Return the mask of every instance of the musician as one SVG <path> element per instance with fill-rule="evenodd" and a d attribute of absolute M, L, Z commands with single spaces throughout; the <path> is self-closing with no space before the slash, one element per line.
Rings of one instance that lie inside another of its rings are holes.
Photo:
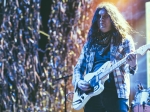
<path fill-rule="evenodd" d="M 134 54 L 135 48 L 134 43 L 131 34 L 133 31 L 131 27 L 118 10 L 113 4 L 104 2 L 106 3 L 101 3 L 97 8 L 93 17 L 91 26 L 89 30 L 87 40 L 84 45 L 77 63 L 74 69 L 73 77 L 72 82 L 76 90 L 84 92 L 91 90 L 91 86 L 88 82 L 84 80 L 84 75 L 88 75 L 88 73 L 92 73 L 98 70 L 105 62 L 110 61 L 114 64 L 118 62 L 120 60 L 124 58 L 125 58 L 126 61 L 122 65 L 118 67 L 114 70 L 108 75 L 109 77 L 104 83 L 104 90 L 98 95 L 91 97 L 85 105 L 84 108 L 84 112 L 127 112 L 129 109 L 129 105 L 130 83 L 130 75 L 131 75 L 135 74 L 137 67 L 137 57 L 135 53 Z"/>

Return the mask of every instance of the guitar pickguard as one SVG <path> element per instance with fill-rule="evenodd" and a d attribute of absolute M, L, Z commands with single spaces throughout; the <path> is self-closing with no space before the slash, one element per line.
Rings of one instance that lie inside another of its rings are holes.
<path fill-rule="evenodd" d="M 101 83 L 101 81 L 100 81 L 96 83 L 95 82 L 94 88 L 93 86 L 91 91 L 84 92 L 82 91 L 78 91 L 77 93 L 77 90 L 74 94 L 73 103 L 72 104 L 75 109 L 78 110 L 82 108 L 92 96 L 95 96 L 99 94 L 103 91 L 104 87 Z"/>

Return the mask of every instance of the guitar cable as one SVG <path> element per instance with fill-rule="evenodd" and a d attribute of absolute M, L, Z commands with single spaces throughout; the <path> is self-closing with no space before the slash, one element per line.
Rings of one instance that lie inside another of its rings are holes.
<path fill-rule="evenodd" d="M 66 97 L 68 102 L 73 103 L 71 99 L 68 98 L 69 96 L 74 94 L 74 92 L 71 92 L 67 94 Z"/>

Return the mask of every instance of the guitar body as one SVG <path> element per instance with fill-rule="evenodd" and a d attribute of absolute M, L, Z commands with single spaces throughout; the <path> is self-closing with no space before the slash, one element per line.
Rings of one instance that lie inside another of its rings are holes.
<path fill-rule="evenodd" d="M 109 75 L 108 74 L 99 80 L 98 77 L 99 76 L 107 69 L 111 66 L 111 64 L 109 60 L 108 62 L 107 62 L 100 68 L 95 72 L 86 74 L 84 78 L 85 81 L 89 82 L 89 83 L 92 87 L 93 88 L 92 91 L 88 92 L 82 92 L 82 94 L 79 94 L 78 91 L 74 91 L 73 101 L 72 105 L 75 110 L 79 110 L 84 107 L 84 106 L 88 101 L 90 98 L 99 94 L 104 90 L 104 85 L 103 85 L 105 81 L 109 78 Z"/>

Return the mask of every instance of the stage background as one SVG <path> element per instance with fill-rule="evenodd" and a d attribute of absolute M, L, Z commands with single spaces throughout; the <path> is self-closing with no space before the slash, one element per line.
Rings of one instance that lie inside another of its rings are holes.
<path fill-rule="evenodd" d="M 0 111 L 15 111 L 19 110 L 26 111 L 35 110 L 55 112 L 82 112 L 84 110 L 76 111 L 71 108 L 71 103 L 66 100 L 66 95 L 74 90 L 71 82 L 72 78 L 72 72 L 81 51 L 81 49 L 86 39 L 87 33 L 90 26 L 93 15 L 97 5 L 104 1 L 110 2 L 116 5 L 121 12 L 125 18 L 137 33 L 132 34 L 134 40 L 136 49 L 145 44 L 149 42 L 149 9 L 147 9 L 147 17 L 146 14 L 146 7 L 145 3 L 150 0 L 75 0 L 13 0 L 0 0 L 0 72 Z M 138 69 L 137 73 L 133 76 L 131 76 L 131 84 L 130 105 L 134 97 L 137 90 L 137 85 L 142 84 L 144 88 L 149 88 L 149 63 L 148 59 L 149 55 L 146 54 L 142 56 L 138 55 Z"/>

